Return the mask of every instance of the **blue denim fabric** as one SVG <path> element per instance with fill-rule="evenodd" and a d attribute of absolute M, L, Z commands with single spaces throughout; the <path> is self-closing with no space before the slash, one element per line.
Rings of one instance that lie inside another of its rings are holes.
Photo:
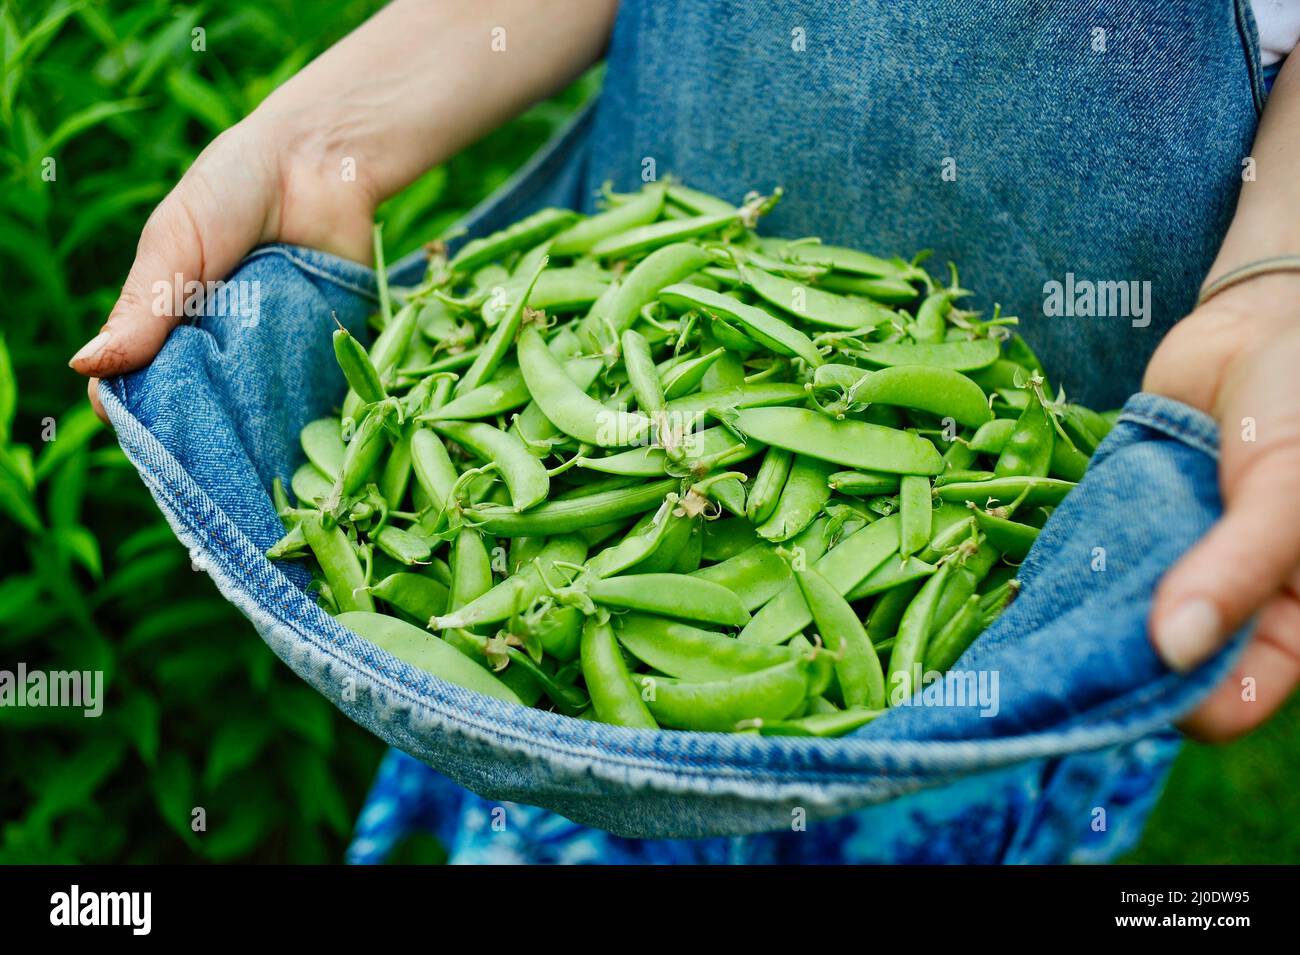
<path fill-rule="evenodd" d="M 1227 672 L 1232 649 L 1187 678 L 1169 674 L 1150 650 L 1143 626 L 1156 580 L 1218 517 L 1216 431 L 1205 415 L 1157 396 L 1135 395 L 1080 488 L 1051 520 L 1024 566 L 1022 597 L 958 664 L 1000 675 L 1000 713 L 987 719 L 970 708 L 898 708 L 846 740 L 774 739 L 618 729 L 492 701 L 413 669 L 344 630 L 306 596 L 301 568 L 266 562 L 261 552 L 281 534 L 266 488 L 298 463 L 297 429 L 336 404 L 344 388 L 330 351 L 331 314 L 358 333 L 373 302 L 373 276 L 365 269 L 310 250 L 273 245 L 251 254 L 232 279 L 262 283 L 258 322 L 213 315 L 175 332 L 150 368 L 103 384 L 101 394 L 122 444 L 181 540 L 287 664 L 356 721 L 413 758 L 391 755 L 360 824 L 353 859 L 377 859 L 406 824 L 441 826 L 458 859 L 655 861 L 1052 861 L 1109 859 L 1133 843 L 1176 745 L 1167 728 Z M 1260 99 L 1252 22 L 1231 4 L 1190 11 L 1123 3 L 1014 3 L 983 14 L 960 4 L 855 4 L 831 15 L 800 7 L 799 19 L 823 44 L 809 60 L 787 56 L 791 16 L 768 5 L 652 4 L 629 0 L 619 18 L 603 97 L 467 222 L 474 236 L 547 204 L 590 206 L 600 181 L 633 186 L 645 155 L 657 156 L 657 170 L 724 193 L 783 182 L 789 195 L 764 230 L 896 250 L 929 246 L 964 263 L 963 280 L 1022 311 L 1025 331 L 1050 364 L 1093 401 L 1129 394 L 1158 335 L 1184 306 L 1222 230 Z M 1147 330 L 1108 320 L 1045 320 L 1034 291 L 1060 268 L 1103 278 L 1149 277 L 1160 284 L 1157 318 Z M 1088 68 L 1069 28 L 1113 22 L 1117 56 Z M 950 184 L 922 174 L 945 147 L 977 174 Z M 395 282 L 413 282 L 422 264 L 414 257 L 400 266 Z M 616 834 L 596 834 L 531 805 Z M 504 805 L 506 839 L 492 826 Z M 1180 56 L 1160 55 L 1178 38 Z"/>

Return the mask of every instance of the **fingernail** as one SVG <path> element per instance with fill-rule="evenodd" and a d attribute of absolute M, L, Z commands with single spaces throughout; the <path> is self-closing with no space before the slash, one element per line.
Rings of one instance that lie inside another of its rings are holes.
<path fill-rule="evenodd" d="M 1157 651 L 1168 666 L 1178 672 L 1187 672 L 1208 658 L 1222 643 L 1222 621 L 1217 608 L 1205 598 L 1193 598 L 1181 604 L 1158 625 L 1154 641 Z"/>
<path fill-rule="evenodd" d="M 70 366 L 75 368 L 77 363 L 94 358 L 107 344 L 111 337 L 108 331 L 102 331 L 85 344 L 72 358 L 69 362 Z"/>

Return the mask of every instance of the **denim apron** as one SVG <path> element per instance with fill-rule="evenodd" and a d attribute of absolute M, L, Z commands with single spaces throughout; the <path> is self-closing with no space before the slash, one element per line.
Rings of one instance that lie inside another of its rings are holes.
<path fill-rule="evenodd" d="M 735 202 L 749 189 L 785 188 L 784 198 L 760 227 L 769 235 L 812 235 L 890 255 L 932 250 L 931 272 L 959 263 L 961 285 L 977 291 L 966 305 L 1020 316 L 1020 330 L 1071 396 L 1095 407 L 1117 407 L 1138 388 L 1145 363 L 1166 331 L 1189 310 L 1229 222 L 1266 92 L 1248 0 L 1178 4 L 1131 0 L 999 0 L 995 2 L 748 2 L 624 0 L 615 26 L 601 97 L 505 188 L 469 216 L 471 233 L 488 232 L 546 204 L 592 209 L 602 183 L 624 191 L 666 174 Z M 1110 860 L 1134 845 L 1179 743 L 1165 730 L 1131 744 L 1020 765 L 930 790 L 794 832 L 688 841 L 623 839 L 534 807 L 481 799 L 395 749 L 384 761 L 348 857 L 377 862 L 412 828 L 435 832 L 457 862 L 1049 862 Z"/>
<path fill-rule="evenodd" d="M 267 489 L 301 464 L 300 428 L 336 407 L 346 387 L 329 344 L 334 319 L 361 335 L 376 298 L 372 271 L 318 251 L 271 245 L 252 252 L 229 279 L 235 289 L 258 290 L 248 315 L 223 312 L 217 296 L 200 322 L 175 329 L 150 367 L 101 383 L 100 396 L 121 445 L 192 558 L 292 670 L 356 722 L 393 746 L 358 825 L 350 859 L 377 861 L 412 828 L 436 830 L 456 861 L 1052 862 L 1112 859 L 1135 841 L 1178 744 L 1169 727 L 1228 672 L 1232 649 L 1187 676 L 1170 673 L 1151 649 L 1144 624 L 1158 579 L 1222 513 L 1216 481 L 1218 428 L 1206 414 L 1156 395 L 1134 394 L 1078 489 L 1054 512 L 1019 571 L 1022 594 L 961 659 L 962 672 L 1000 681 L 991 710 L 958 704 L 900 706 L 841 740 L 630 730 L 493 700 L 414 669 L 346 630 L 314 601 L 302 564 L 267 561 L 264 551 L 284 533 Z M 603 96 L 465 222 L 468 236 L 484 234 L 544 205 L 591 206 L 606 178 L 622 190 L 670 173 L 728 196 L 782 184 L 788 195 L 763 228 L 902 253 L 925 248 L 962 263 L 962 282 L 1021 314 L 1025 332 L 1069 390 L 1102 407 L 1128 396 L 1159 333 L 1182 314 L 1223 230 L 1259 103 L 1256 41 L 1250 16 L 1230 3 L 1180 6 L 1129 3 L 989 4 L 987 14 L 954 4 L 721 5 L 628 1 L 617 22 Z M 1154 290 L 1144 326 L 1128 315 L 1049 314 L 1041 290 L 1071 273 L 1080 281 L 1150 281 Z M 396 286 L 416 282 L 425 263 L 413 258 L 391 276 Z"/>

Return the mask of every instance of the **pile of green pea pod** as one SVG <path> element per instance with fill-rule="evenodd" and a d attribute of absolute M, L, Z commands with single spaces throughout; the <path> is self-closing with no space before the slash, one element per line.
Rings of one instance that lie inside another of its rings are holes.
<path fill-rule="evenodd" d="M 822 736 L 850 733 L 947 670 L 1016 595 L 1016 571 L 1050 512 L 1074 486 L 1114 419 L 1051 395 L 1043 369 L 1008 317 L 964 311 L 956 278 L 939 285 L 919 264 L 819 243 L 759 236 L 756 222 L 780 196 L 751 195 L 738 206 L 669 181 L 629 194 L 606 194 L 606 210 L 589 217 L 550 208 L 465 245 L 450 259 L 436 246 L 420 287 L 389 290 L 381 260 L 378 333 L 368 351 L 342 327 L 333 333 L 336 356 L 350 386 L 339 416 L 312 421 L 301 432 L 307 462 L 292 477 L 293 505 L 277 481 L 273 496 L 287 532 L 267 556 L 311 560 L 319 602 L 355 633 L 428 673 L 491 696 L 619 726 Z"/>

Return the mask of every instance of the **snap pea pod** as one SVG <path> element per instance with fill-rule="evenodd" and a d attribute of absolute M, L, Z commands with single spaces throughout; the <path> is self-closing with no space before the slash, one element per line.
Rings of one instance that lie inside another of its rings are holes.
<path fill-rule="evenodd" d="M 1057 435 L 1053 442 L 1049 468 L 1049 475 L 1076 482 L 1081 481 L 1087 469 L 1090 458 Z"/>
<path fill-rule="evenodd" d="M 601 721 L 619 726 L 650 729 L 658 729 L 658 724 L 643 700 L 640 690 L 632 681 L 610 624 L 598 616 L 587 617 L 582 634 L 580 656 L 584 680 L 597 716 Z"/>
<path fill-rule="evenodd" d="M 389 524 L 381 530 L 375 539 L 382 551 L 400 563 L 409 566 L 425 562 L 431 557 L 432 549 L 429 541 L 416 533 L 404 530 Z"/>
<path fill-rule="evenodd" d="M 898 517 L 890 516 L 855 531 L 825 553 L 812 567 L 844 594 L 848 592 L 898 550 Z M 757 612 L 741 632 L 739 639 L 744 642 L 771 645 L 783 643 L 811 623 L 811 615 L 796 585 L 792 582 Z"/>
<path fill-rule="evenodd" d="M 782 310 L 813 324 L 841 329 L 854 329 L 890 322 L 894 316 L 891 311 L 872 302 L 847 298 L 767 272 L 742 266 L 739 271 L 744 283 L 762 299 Z"/>
<path fill-rule="evenodd" d="M 833 470 L 833 466 L 824 461 L 798 454 L 793 460 L 770 517 L 755 527 L 757 535 L 774 543 L 786 540 L 805 530 L 822 511 L 830 496 L 829 476 Z"/>
<path fill-rule="evenodd" d="M 932 534 L 932 519 L 931 484 L 924 476 L 904 475 L 901 479 L 899 499 L 900 527 L 900 554 L 905 557 L 918 552 L 929 542 Z"/>
<path fill-rule="evenodd" d="M 1054 428 L 1040 397 L 1034 392 L 1007 439 L 997 460 L 994 471 L 998 477 L 1024 476 L 1039 477 L 1046 476 L 1050 469 L 1055 436 Z"/>
<path fill-rule="evenodd" d="M 650 711 L 661 725 L 682 729 L 705 731 L 731 731 L 744 720 L 783 720 L 804 705 L 808 689 L 808 661 L 797 659 L 786 663 L 723 680 L 692 682 L 657 676 L 638 676 L 636 681 Z"/>
<path fill-rule="evenodd" d="M 508 506 L 485 504 L 466 509 L 466 516 L 486 532 L 505 537 L 530 536 L 551 536 L 605 524 L 618 519 L 641 513 L 658 505 L 668 493 L 678 487 L 679 482 L 672 478 L 592 495 L 574 500 L 548 501 L 521 514 Z"/>
<path fill-rule="evenodd" d="M 409 623 L 387 615 L 363 611 L 341 612 L 336 618 L 339 623 L 401 660 L 438 678 L 476 692 L 512 703 L 521 703 L 519 696 L 503 683 L 448 644 Z"/>
<path fill-rule="evenodd" d="M 1022 503 L 1030 507 L 1043 506 L 1056 506 L 1077 485 L 1073 482 L 1044 477 L 1024 476 L 1012 476 L 974 482 L 961 482 L 946 484 L 937 488 L 935 494 L 940 500 L 952 502 L 972 502 L 985 507 L 989 501 L 1009 502 L 1023 496 Z"/>
<path fill-rule="evenodd" d="M 895 703 L 909 699 L 920 686 L 914 670 L 920 667 L 935 618 L 935 608 L 953 567 L 952 561 L 941 564 L 935 574 L 927 578 L 902 615 L 895 643 L 891 649 L 888 682 L 891 701 Z"/>
<path fill-rule="evenodd" d="M 933 564 L 914 557 L 909 557 L 899 561 L 887 560 L 869 574 L 845 595 L 851 603 L 871 596 L 889 591 L 896 587 L 918 581 L 934 573 L 937 568 Z"/>
<path fill-rule="evenodd" d="M 331 480 L 336 479 L 340 472 L 347 452 L 347 447 L 342 438 L 339 420 L 334 418 L 325 418 L 309 422 L 300 433 L 300 443 L 308 460 L 323 475 Z"/>
<path fill-rule="evenodd" d="M 875 709 L 883 708 L 885 701 L 884 675 L 879 659 L 856 613 L 838 590 L 814 570 L 797 571 L 795 577 L 806 605 L 821 637 L 834 656 L 834 667 L 845 704 L 850 707 L 862 705 Z"/>
<path fill-rule="evenodd" d="M 893 473 L 931 475 L 943 472 L 943 462 L 939 453 L 928 440 L 906 432 L 850 419 L 838 421 L 808 409 L 776 407 L 739 409 L 735 414 L 734 425 L 739 431 L 753 439 L 807 456 L 853 468 Z"/>
<path fill-rule="evenodd" d="M 998 418 L 982 424 L 968 442 L 970 449 L 978 453 L 996 456 L 1000 454 L 1016 425 L 1016 421 L 1012 419 Z"/>
<path fill-rule="evenodd" d="M 944 368 L 921 365 L 894 365 L 875 371 L 858 369 L 851 366 L 830 364 L 818 368 L 815 377 L 816 386 L 834 385 L 844 388 L 855 401 L 867 404 L 881 403 L 926 411 L 941 417 L 952 417 L 958 424 L 976 428 L 994 418 L 986 398 L 979 386 L 959 372 Z"/>
<path fill-rule="evenodd" d="M 978 508 L 971 504 L 976 522 L 991 544 L 999 551 L 1014 560 L 1024 560 L 1040 532 L 1039 528 L 996 516 Z"/>
<path fill-rule="evenodd" d="M 600 605 L 728 626 L 741 627 L 750 621 L 750 615 L 736 595 L 720 584 L 682 574 L 651 573 L 610 577 L 592 581 L 585 589 L 591 600 Z"/>
<path fill-rule="evenodd" d="M 520 249 L 534 246 L 545 239 L 562 231 L 578 220 L 578 214 L 570 210 L 546 208 L 490 235 L 466 242 L 450 261 L 449 266 L 453 271 L 470 272 L 487 263 Z"/>
<path fill-rule="evenodd" d="M 357 555 L 342 529 L 336 526 L 326 527 L 319 514 L 300 522 L 304 536 L 319 565 L 339 609 L 343 611 L 372 611 L 375 607 L 366 586 L 366 579 Z"/>
<path fill-rule="evenodd" d="M 633 323 L 644 307 L 655 300 L 661 289 L 679 282 L 709 264 L 709 254 L 693 243 L 679 242 L 658 249 L 637 264 L 611 296 L 607 305 L 598 302 L 590 315 L 579 324 L 578 334 L 586 346 L 596 346 L 607 327 L 613 331 L 615 339 Z"/>
<path fill-rule="evenodd" d="M 482 350 L 476 357 L 470 367 L 455 385 L 454 394 L 458 397 L 468 394 L 490 379 L 505 358 L 518 333 L 523 319 L 524 303 L 547 263 L 544 257 L 537 266 L 524 290 L 493 330 Z M 548 351 L 546 355 L 554 361 Z"/>
<path fill-rule="evenodd" d="M 360 398 L 362 403 L 371 403 L 380 401 L 388 397 L 387 391 L 375 367 L 365 349 L 341 324 L 333 333 L 333 346 L 336 359 L 350 387 Z"/>
<path fill-rule="evenodd" d="M 644 415 L 610 410 L 581 390 L 549 352 L 536 328 L 527 327 L 520 333 L 518 345 L 519 363 L 534 399 L 545 415 L 557 428 L 586 444 L 602 447 L 618 447 L 637 443 L 649 433 L 652 421 Z"/>
<path fill-rule="evenodd" d="M 406 355 L 418 324 L 418 311 L 415 306 L 408 304 L 399 310 L 374 339 L 367 355 L 368 362 L 382 382 L 392 383 L 396 368 Z M 366 399 L 351 387 L 343 402 L 341 415 L 344 420 L 355 420 L 365 401 L 377 399 Z"/>
<path fill-rule="evenodd" d="M 623 332 L 621 340 L 624 364 L 637 401 L 638 407 L 643 413 L 652 415 L 662 411 L 665 404 L 665 393 L 653 360 L 649 343 L 646 338 L 634 329 L 628 329 Z"/>
<path fill-rule="evenodd" d="M 443 421 L 433 424 L 436 430 L 483 460 L 495 463 L 508 488 L 513 506 L 519 511 L 524 511 L 545 500 L 549 492 L 550 480 L 542 463 L 532 454 L 518 437 L 484 423 Z"/>
<path fill-rule="evenodd" d="M 885 644 L 892 650 L 904 614 L 923 584 L 924 579 L 917 579 L 883 592 L 874 603 L 867 617 L 865 625 L 868 636 L 879 651 Z"/>
<path fill-rule="evenodd" d="M 299 502 L 316 506 L 328 498 L 333 489 L 333 481 L 322 474 L 318 468 L 308 462 L 299 467 L 291 477 L 290 487 Z"/>
<path fill-rule="evenodd" d="M 718 347 L 695 358 L 676 364 L 663 375 L 663 389 L 665 398 L 672 399 L 684 396 L 699 388 L 712 368 L 726 352 L 724 348 Z M 740 382 L 743 383 L 743 371 Z"/>
<path fill-rule="evenodd" d="M 1000 353 L 998 343 L 987 339 L 967 340 L 928 344 L 904 344 L 888 342 L 870 343 L 865 346 L 859 357 L 868 364 L 882 366 L 905 365 L 922 365 L 947 369 L 960 372 L 972 371 L 992 365 L 998 358 Z"/>
<path fill-rule="evenodd" d="M 766 542 L 755 543 L 739 553 L 693 572 L 694 576 L 723 585 L 737 595 L 746 609 L 752 613 L 779 593 L 792 578 L 791 560 L 797 561 L 801 566 L 808 566 L 820 558 L 826 551 L 826 522 L 819 520 L 792 541 L 787 553 Z"/>
<path fill-rule="evenodd" d="M 856 295 L 865 296 L 883 304 L 901 305 L 914 301 L 919 293 L 915 285 L 908 281 L 896 278 L 873 278 L 830 272 L 816 279 L 818 286 L 828 291 L 846 295 Z"/>
<path fill-rule="evenodd" d="M 799 330 L 761 309 L 746 305 L 730 297 L 696 286 L 680 283 L 663 288 L 659 294 L 660 301 L 681 309 L 700 309 L 718 315 L 726 321 L 738 323 L 757 342 L 778 353 L 800 358 L 814 367 L 823 363 L 821 356 L 813 342 Z"/>
<path fill-rule="evenodd" d="M 954 298 L 958 296 L 960 290 L 948 288 L 939 290 L 927 296 L 918 310 L 916 319 L 908 327 L 908 332 L 916 342 L 924 344 L 943 343 L 947 327 L 947 318 L 951 311 Z"/>
<path fill-rule="evenodd" d="M 780 448 L 769 448 L 765 454 L 746 499 L 745 515 L 751 522 L 760 525 L 769 518 L 776 508 L 794 460 L 793 454 Z M 787 534 L 777 539 L 784 539 L 791 534 Z"/>
<path fill-rule="evenodd" d="M 653 184 L 632 198 L 601 213 L 579 221 L 553 237 L 550 248 L 551 254 L 558 256 L 570 256 L 590 251 L 597 243 L 635 228 L 655 221 L 659 216 L 665 200 L 666 186 Z"/>
<path fill-rule="evenodd" d="M 830 475 L 827 482 L 831 490 L 843 494 L 855 496 L 874 496 L 897 493 L 900 488 L 901 477 L 896 474 L 885 474 L 857 471 L 837 471 Z"/>
<path fill-rule="evenodd" d="M 701 629 L 679 621 L 641 613 L 627 613 L 616 618 L 614 626 L 619 642 L 635 657 L 655 670 L 670 676 L 692 681 L 724 680 L 745 673 L 758 671 L 796 659 L 797 652 L 788 647 L 772 647 L 744 644 L 719 632 Z"/>
<path fill-rule="evenodd" d="M 930 640 L 925 652 L 924 671 L 946 672 L 952 667 L 984 628 L 980 610 L 981 597 L 973 593 L 962 605 L 957 612 L 942 625 Z"/>
<path fill-rule="evenodd" d="M 899 259 L 886 259 L 855 249 L 822 244 L 818 241 L 801 241 L 793 244 L 787 240 L 771 239 L 761 241 L 761 245 L 779 255 L 800 262 L 820 265 L 833 270 L 871 277 L 926 281 L 928 277 L 924 271 Z"/>
<path fill-rule="evenodd" d="M 715 391 L 702 391 L 668 401 L 666 411 L 679 419 L 739 409 L 800 403 L 808 397 L 802 385 L 784 382 L 763 382 L 738 386 Z"/>
<path fill-rule="evenodd" d="M 587 555 L 587 546 L 581 538 L 571 535 L 560 535 L 549 541 L 535 562 L 448 614 L 432 617 L 427 623 L 432 630 L 468 629 L 509 619 L 513 614 L 525 612 L 533 602 L 545 593 L 548 581 L 554 586 L 567 585 L 574 572 L 556 564 L 572 565 L 580 563 Z"/>
<path fill-rule="evenodd" d="M 703 559 L 714 562 L 724 561 L 741 553 L 759 541 L 751 523 L 742 518 L 715 520 L 706 524 L 703 549 Z"/>
<path fill-rule="evenodd" d="M 668 200 L 688 212 L 697 215 L 711 214 L 716 215 L 735 214 L 738 208 L 710 194 L 676 183 L 668 185 L 667 196 Z"/>
<path fill-rule="evenodd" d="M 332 492 L 336 496 L 347 496 L 356 493 L 369 477 L 388 445 L 387 430 L 394 418 L 396 411 L 393 405 L 384 402 L 373 406 L 375 410 L 369 413 L 361 423 L 349 444 Z"/>
<path fill-rule="evenodd" d="M 446 610 L 449 593 L 447 586 L 432 578 L 417 573 L 397 573 L 387 577 L 370 587 L 371 595 L 394 607 L 421 625 L 431 617 L 442 613 Z"/>
<path fill-rule="evenodd" d="M 752 727 L 762 736 L 801 736 L 823 738 L 844 736 L 864 726 L 880 716 L 885 711 L 862 708 L 854 708 L 829 712 L 815 713 L 792 719 L 756 721 Z"/>
<path fill-rule="evenodd" d="M 592 255 L 601 258 L 617 258 L 662 247 L 702 235 L 718 232 L 739 221 L 740 210 L 734 209 L 728 212 L 693 216 L 681 219 L 664 221 L 632 228 L 618 234 L 609 236 L 594 244 L 589 251 Z"/>

